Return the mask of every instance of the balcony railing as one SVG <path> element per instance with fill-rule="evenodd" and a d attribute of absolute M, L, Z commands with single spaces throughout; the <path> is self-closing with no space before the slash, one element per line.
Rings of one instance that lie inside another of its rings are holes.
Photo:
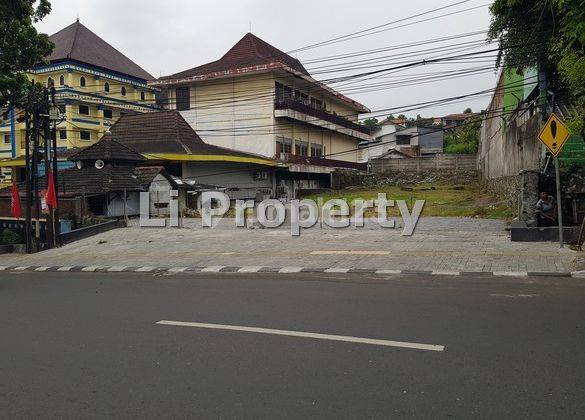
<path fill-rule="evenodd" d="M 311 165 L 335 168 L 353 169 L 358 170 L 365 171 L 368 166 L 364 163 L 360 163 L 331 159 L 320 157 L 313 157 L 298 155 L 287 153 L 279 153 L 281 154 L 277 157 L 280 162 L 287 163 L 305 165 Z"/>
<path fill-rule="evenodd" d="M 338 115 L 333 114 L 321 109 L 316 108 L 306 104 L 299 100 L 293 99 L 277 99 L 275 101 L 275 109 L 280 110 L 289 109 L 332 123 L 367 135 L 371 134 L 370 129 L 362 125 L 356 123 Z"/>

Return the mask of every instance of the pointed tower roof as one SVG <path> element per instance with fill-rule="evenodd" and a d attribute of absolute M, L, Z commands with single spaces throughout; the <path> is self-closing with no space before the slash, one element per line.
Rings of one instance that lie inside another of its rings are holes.
<path fill-rule="evenodd" d="M 56 62 L 68 60 L 72 60 L 137 78 L 145 80 L 153 80 L 154 77 L 82 24 L 77 19 L 77 21 L 52 35 L 48 38 L 56 45 L 53 51 L 46 59 L 51 62 Z"/>
<path fill-rule="evenodd" d="M 251 33 L 248 33 L 240 40 L 225 54 L 219 60 L 168 76 L 161 78 L 166 79 L 184 78 L 208 74 L 211 73 L 222 72 L 244 68 L 275 63 L 279 63 L 289 67 L 308 76 L 309 74 L 300 61 L 264 41 Z"/>

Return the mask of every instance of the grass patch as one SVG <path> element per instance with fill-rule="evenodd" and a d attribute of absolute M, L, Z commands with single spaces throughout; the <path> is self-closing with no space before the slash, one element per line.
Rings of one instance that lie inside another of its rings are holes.
<path fill-rule="evenodd" d="M 332 199 L 344 199 L 352 209 L 355 200 L 360 199 L 368 200 L 376 199 L 378 193 L 386 193 L 387 199 L 400 200 L 405 200 L 411 209 L 416 200 L 425 200 L 425 205 L 422 212 L 422 216 L 464 217 L 491 218 L 508 220 L 515 216 L 515 209 L 485 192 L 478 184 L 457 186 L 453 185 L 419 185 L 407 189 L 396 186 L 382 186 L 376 189 L 366 188 L 357 188 L 310 195 L 302 197 L 315 200 L 321 198 L 325 201 Z M 395 216 L 399 215 L 398 208 L 390 208 L 389 215 Z M 375 211 L 371 209 L 365 213 L 369 216 L 374 215 Z"/>

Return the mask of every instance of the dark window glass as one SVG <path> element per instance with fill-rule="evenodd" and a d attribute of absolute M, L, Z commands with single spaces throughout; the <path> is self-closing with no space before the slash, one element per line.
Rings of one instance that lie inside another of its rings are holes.
<path fill-rule="evenodd" d="M 9 135 L 4 135 L 4 144 L 11 144 L 11 136 Z"/>
<path fill-rule="evenodd" d="M 60 86 L 64 86 L 65 83 L 65 79 L 63 75 L 61 75 L 59 79 L 59 84 Z"/>
<path fill-rule="evenodd" d="M 54 87 L 54 80 L 52 78 L 48 78 L 47 83 L 47 87 Z"/>
<path fill-rule="evenodd" d="M 111 119 L 112 119 L 113 115 L 113 113 L 111 109 L 105 109 L 104 108 L 103 113 L 104 118 Z"/>
<path fill-rule="evenodd" d="M 83 140 L 90 140 L 91 137 L 90 132 L 86 131 L 81 131 L 80 134 L 80 139 Z"/>
<path fill-rule="evenodd" d="M 60 130 L 59 133 L 59 137 L 62 141 L 63 140 L 67 139 L 67 131 L 65 130 Z"/>
<path fill-rule="evenodd" d="M 145 101 L 145 92 L 141 92 L 141 101 Z"/>
<path fill-rule="evenodd" d="M 307 156 L 308 154 L 308 146 L 306 143 L 302 143 L 298 142 L 295 145 L 295 154 L 301 156 Z"/>
<path fill-rule="evenodd" d="M 410 145 L 410 141 L 411 137 L 410 135 L 397 135 L 396 138 L 396 144 L 399 145 Z"/>
<path fill-rule="evenodd" d="M 180 111 L 189 110 L 190 108 L 190 87 L 177 87 L 176 90 L 176 109 Z"/>
<path fill-rule="evenodd" d="M 322 157 L 323 154 L 321 145 L 311 145 L 311 156 L 316 157 Z"/>
<path fill-rule="evenodd" d="M 110 86 L 108 82 L 107 81 L 104 85 L 104 91 L 106 92 L 110 92 Z"/>
<path fill-rule="evenodd" d="M 89 106 L 85 105 L 79 105 L 79 114 L 84 115 L 89 115 Z"/>
<path fill-rule="evenodd" d="M 121 89 L 121 94 L 122 96 L 126 96 L 126 88 L 123 86 Z"/>
<path fill-rule="evenodd" d="M 85 87 L 86 85 L 86 79 L 83 77 L 81 77 L 80 80 L 80 85 L 81 87 Z"/>

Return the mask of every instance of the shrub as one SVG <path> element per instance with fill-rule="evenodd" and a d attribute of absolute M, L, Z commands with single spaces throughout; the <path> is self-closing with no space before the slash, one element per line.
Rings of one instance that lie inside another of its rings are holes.
<path fill-rule="evenodd" d="M 6 245 L 21 244 L 25 242 L 24 237 L 20 232 L 9 229 L 5 229 L 2 233 L 0 237 L 0 243 Z"/>

